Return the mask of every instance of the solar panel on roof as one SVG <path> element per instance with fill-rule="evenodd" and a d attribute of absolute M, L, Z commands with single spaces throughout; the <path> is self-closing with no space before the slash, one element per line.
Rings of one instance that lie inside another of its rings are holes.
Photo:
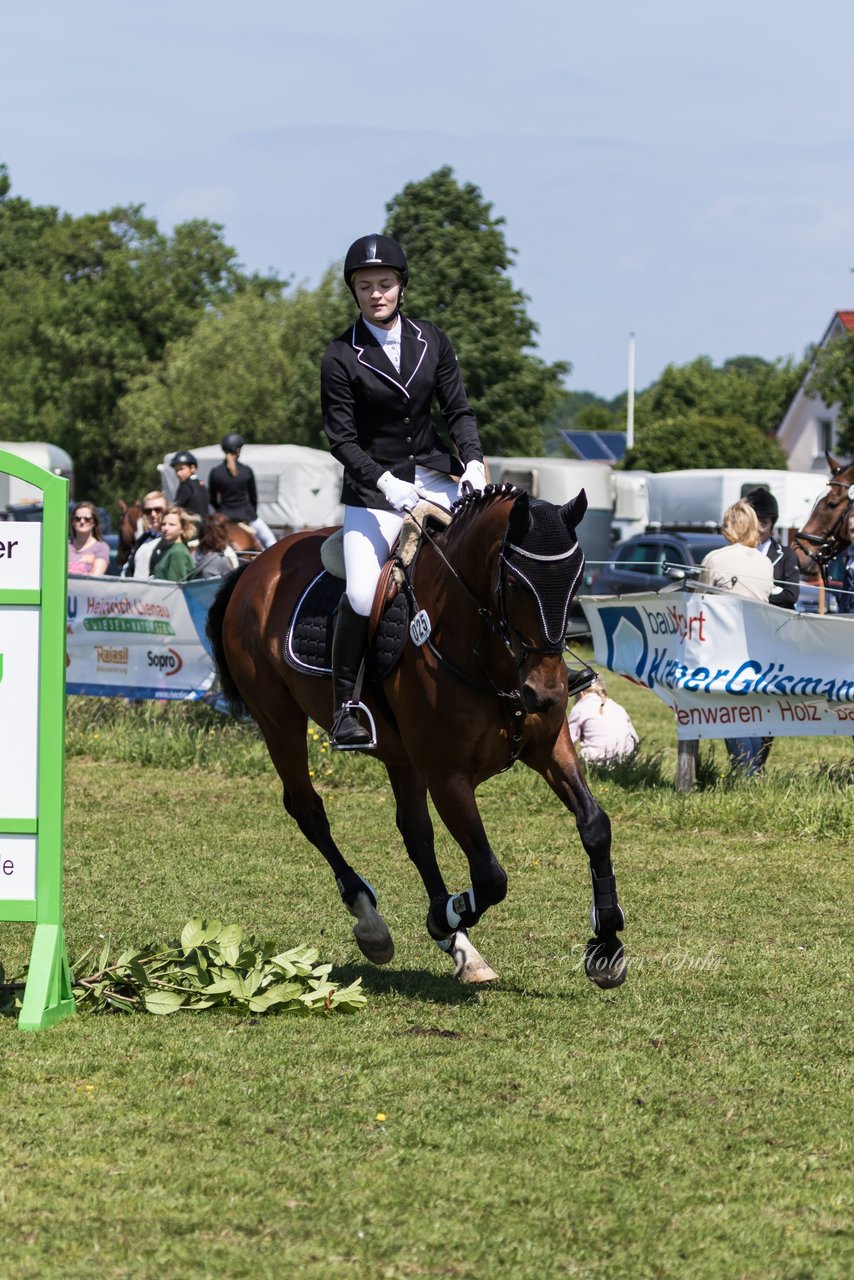
<path fill-rule="evenodd" d="M 581 460 L 598 461 L 613 463 L 620 459 L 626 451 L 626 433 L 617 431 L 560 431 L 560 435 L 575 451 Z"/>

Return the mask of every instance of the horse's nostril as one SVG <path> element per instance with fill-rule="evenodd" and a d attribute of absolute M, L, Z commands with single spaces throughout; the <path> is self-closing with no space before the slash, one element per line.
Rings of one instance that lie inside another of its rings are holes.
<path fill-rule="evenodd" d="M 549 688 L 543 689 L 538 689 L 526 682 L 522 688 L 522 698 L 525 709 L 528 713 L 541 712 L 547 710 L 558 702 L 561 696 L 561 688 L 553 689 Z"/>

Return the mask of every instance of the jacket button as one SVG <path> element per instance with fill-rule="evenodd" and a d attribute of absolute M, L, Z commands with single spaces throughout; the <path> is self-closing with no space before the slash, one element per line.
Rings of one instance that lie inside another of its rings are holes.
<path fill-rule="evenodd" d="M 408 455 L 408 459 L 409 461 L 413 461 L 415 460 L 414 455 L 410 455 L 412 454 Z"/>
<path fill-rule="evenodd" d="M 406 443 L 412 443 L 412 437 L 407 435 L 406 439 Z"/>
<path fill-rule="evenodd" d="M 404 424 L 407 425 L 409 424 L 411 420 L 410 417 L 405 417 L 403 420 Z"/>

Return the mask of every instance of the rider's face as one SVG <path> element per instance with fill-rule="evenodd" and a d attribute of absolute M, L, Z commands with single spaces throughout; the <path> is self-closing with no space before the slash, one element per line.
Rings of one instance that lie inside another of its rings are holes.
<path fill-rule="evenodd" d="M 392 323 L 398 303 L 401 287 L 400 277 L 393 269 L 382 267 L 361 268 L 353 274 L 352 281 L 356 299 L 363 317 L 380 328 Z"/>
<path fill-rule="evenodd" d="M 769 518 L 763 518 L 759 517 L 758 522 L 760 537 L 760 541 L 766 541 L 771 535 L 773 525 L 773 521 Z"/>

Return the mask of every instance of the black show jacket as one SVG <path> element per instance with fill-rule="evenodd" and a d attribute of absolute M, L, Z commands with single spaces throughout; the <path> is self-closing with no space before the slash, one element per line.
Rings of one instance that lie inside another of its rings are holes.
<path fill-rule="evenodd" d="M 414 481 L 416 463 L 446 474 L 459 475 L 468 461 L 482 461 L 483 456 L 475 418 L 466 396 L 455 352 L 448 337 L 435 325 L 401 316 L 401 368 L 399 373 L 361 318 L 326 348 L 321 367 L 321 395 L 324 427 L 332 453 L 345 468 L 341 499 L 345 505 L 393 510 L 375 485 L 386 470 L 403 480 Z M 434 393 L 460 458 L 450 452 L 436 430 L 430 414 Z"/>

